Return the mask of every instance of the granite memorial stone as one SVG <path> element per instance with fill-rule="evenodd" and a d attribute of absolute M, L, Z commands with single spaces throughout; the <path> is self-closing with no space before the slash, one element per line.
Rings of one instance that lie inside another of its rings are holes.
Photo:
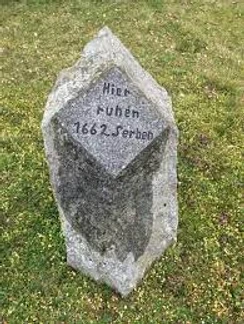
<path fill-rule="evenodd" d="M 49 164 L 51 181 L 58 207 L 66 243 L 68 264 L 98 280 L 105 282 L 125 296 L 137 285 L 152 262 L 176 239 L 178 218 L 177 213 L 177 177 L 176 173 L 177 151 L 177 129 L 174 120 L 169 96 L 138 63 L 118 39 L 106 26 L 98 34 L 84 49 L 81 57 L 74 66 L 61 72 L 47 102 L 42 125 L 46 155 Z"/>

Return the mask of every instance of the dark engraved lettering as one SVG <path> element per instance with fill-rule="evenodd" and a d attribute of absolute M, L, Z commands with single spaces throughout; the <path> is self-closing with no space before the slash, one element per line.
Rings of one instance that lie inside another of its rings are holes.
<path fill-rule="evenodd" d="M 115 92 L 114 84 L 112 84 L 111 92 L 112 96 Z"/>
<path fill-rule="evenodd" d="M 131 93 L 130 92 L 128 89 L 125 89 L 124 92 L 124 96 L 126 96 Z"/>
<path fill-rule="evenodd" d="M 113 114 L 113 107 L 109 108 L 108 106 L 106 109 L 106 113 L 109 117 L 110 116 Z"/>
<path fill-rule="evenodd" d="M 147 137 L 147 132 L 143 132 L 142 135 L 142 139 L 146 139 Z"/>
<path fill-rule="evenodd" d="M 108 82 L 104 82 L 103 86 L 103 90 L 102 90 L 104 95 L 110 95 L 123 96 L 127 97 L 129 93 L 130 95 L 130 92 L 126 87 L 123 91 L 123 89 L 119 87 L 116 87 L 115 85 Z"/>
<path fill-rule="evenodd" d="M 115 112 L 115 116 L 120 117 L 122 116 L 122 110 L 117 104 Z"/>
<path fill-rule="evenodd" d="M 125 117 L 130 117 L 130 109 L 128 107 L 125 111 Z"/>
<path fill-rule="evenodd" d="M 136 135 L 136 139 L 140 139 L 141 137 L 141 133 L 138 129 L 137 127 Z"/>
<path fill-rule="evenodd" d="M 107 125 L 106 124 L 102 124 L 100 127 L 102 130 L 101 135 L 110 136 L 110 134 L 106 133 L 107 127 Z"/>
<path fill-rule="evenodd" d="M 150 131 L 148 131 L 148 140 L 152 140 L 153 138 L 153 133 Z"/>
<path fill-rule="evenodd" d="M 97 106 L 97 115 L 102 114 L 104 114 L 108 116 L 123 117 L 123 116 L 127 118 L 131 117 L 134 118 L 139 118 L 139 112 L 136 110 L 129 108 L 122 108 L 118 106 L 120 105 L 116 105 L 116 108 L 107 106 L 106 108 L 100 107 L 102 106 Z"/>
<path fill-rule="evenodd" d="M 123 130 L 122 135 L 125 139 L 128 135 L 129 131 L 127 130 Z"/>
<path fill-rule="evenodd" d="M 117 137 L 119 136 L 123 138 L 135 139 L 140 140 L 146 140 L 151 141 L 154 137 L 153 133 L 150 130 L 148 131 L 139 130 L 137 127 L 136 130 L 134 130 L 127 129 L 123 126 L 119 125 L 115 128 L 115 131 L 110 134 L 107 130 L 108 129 L 108 125 L 107 124 L 97 125 L 97 123 L 93 123 L 91 126 L 89 123 L 84 123 L 81 128 L 80 122 L 76 122 L 73 124 L 75 127 L 75 131 L 77 134 L 80 133 L 84 135 L 100 135 Z M 97 131 L 100 126 L 101 132 Z"/>
<path fill-rule="evenodd" d="M 132 135 L 136 134 L 135 133 L 132 129 L 129 133 L 129 137 L 132 138 Z"/>
<path fill-rule="evenodd" d="M 78 123 L 77 121 L 76 123 L 74 123 L 75 128 L 76 126 L 76 133 L 79 133 L 80 125 L 79 121 Z"/>
<path fill-rule="evenodd" d="M 94 123 L 90 130 L 90 133 L 93 135 L 97 134 L 96 125 L 96 123 Z"/>
<path fill-rule="evenodd" d="M 119 134 L 119 130 L 122 130 L 124 128 L 121 126 L 117 126 L 116 129 L 116 133 L 112 133 L 112 136 L 117 137 Z"/>
<path fill-rule="evenodd" d="M 104 112 L 104 109 L 102 107 L 98 106 L 97 109 L 97 115 L 101 114 L 100 113 L 100 112 Z"/>
<path fill-rule="evenodd" d="M 82 132 L 83 134 L 87 134 L 89 132 L 87 127 L 87 123 L 85 123 L 82 128 Z"/>
<path fill-rule="evenodd" d="M 135 110 L 132 110 L 132 117 L 134 118 L 136 118 L 134 117 L 139 118 L 139 112 Z"/>
<path fill-rule="evenodd" d="M 103 88 L 103 94 L 109 94 L 110 90 L 110 83 L 106 83 L 105 81 Z"/>

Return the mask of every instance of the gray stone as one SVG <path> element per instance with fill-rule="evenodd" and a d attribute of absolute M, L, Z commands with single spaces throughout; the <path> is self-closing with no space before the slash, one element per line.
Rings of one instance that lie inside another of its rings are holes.
<path fill-rule="evenodd" d="M 177 213 L 177 178 L 176 173 L 177 151 L 177 138 L 178 132 L 174 120 L 169 96 L 138 63 L 112 32 L 106 26 L 85 48 L 80 59 L 73 67 L 62 71 L 48 99 L 42 124 L 45 149 L 49 166 L 52 186 L 59 210 L 63 230 L 66 241 L 68 263 L 73 267 L 91 276 L 108 284 L 125 296 L 131 291 L 142 278 L 145 272 L 153 261 L 162 255 L 163 251 L 176 239 L 178 218 Z"/>

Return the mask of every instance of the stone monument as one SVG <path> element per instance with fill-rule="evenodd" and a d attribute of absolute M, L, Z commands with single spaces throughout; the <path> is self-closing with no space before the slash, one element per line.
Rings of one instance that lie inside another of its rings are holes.
<path fill-rule="evenodd" d="M 141 66 L 111 31 L 105 26 L 85 48 L 78 62 L 72 67 L 61 72 L 47 102 L 42 125 L 45 149 L 50 171 L 51 182 L 58 207 L 66 243 L 68 264 L 98 280 L 105 282 L 126 297 L 142 278 L 145 272 L 154 260 L 162 255 L 163 251 L 176 239 L 178 218 L 177 213 L 177 177 L 176 172 L 178 131 L 174 121 L 170 99 L 165 89 L 161 88 Z"/>

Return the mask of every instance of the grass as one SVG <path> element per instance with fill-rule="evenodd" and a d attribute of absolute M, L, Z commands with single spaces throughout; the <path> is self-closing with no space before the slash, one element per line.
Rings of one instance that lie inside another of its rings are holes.
<path fill-rule="evenodd" d="M 3 59 L 1 113 L 4 125 L 2 139 L 4 150 L 1 156 L 3 217 L 1 216 L 2 233 L 1 254 L 2 265 L 1 280 L 1 310 L 3 323 L 85 323 L 108 323 L 155 324 L 160 323 L 211 324 L 215 323 L 242 324 L 244 319 L 243 298 L 243 214 L 244 96 L 244 7 L 241 1 L 202 1 L 198 0 L 188 1 L 115 1 L 1 0 L 1 55 Z M 174 110 L 180 133 L 178 172 L 179 180 L 179 218 L 178 243 L 167 251 L 152 267 L 139 287 L 126 299 L 122 299 L 109 288 L 74 271 L 66 265 L 64 242 L 60 228 L 57 209 L 51 192 L 40 127 L 45 102 L 59 71 L 74 64 L 84 46 L 103 25 L 108 25 L 159 83 L 167 89 L 172 97 Z"/>

